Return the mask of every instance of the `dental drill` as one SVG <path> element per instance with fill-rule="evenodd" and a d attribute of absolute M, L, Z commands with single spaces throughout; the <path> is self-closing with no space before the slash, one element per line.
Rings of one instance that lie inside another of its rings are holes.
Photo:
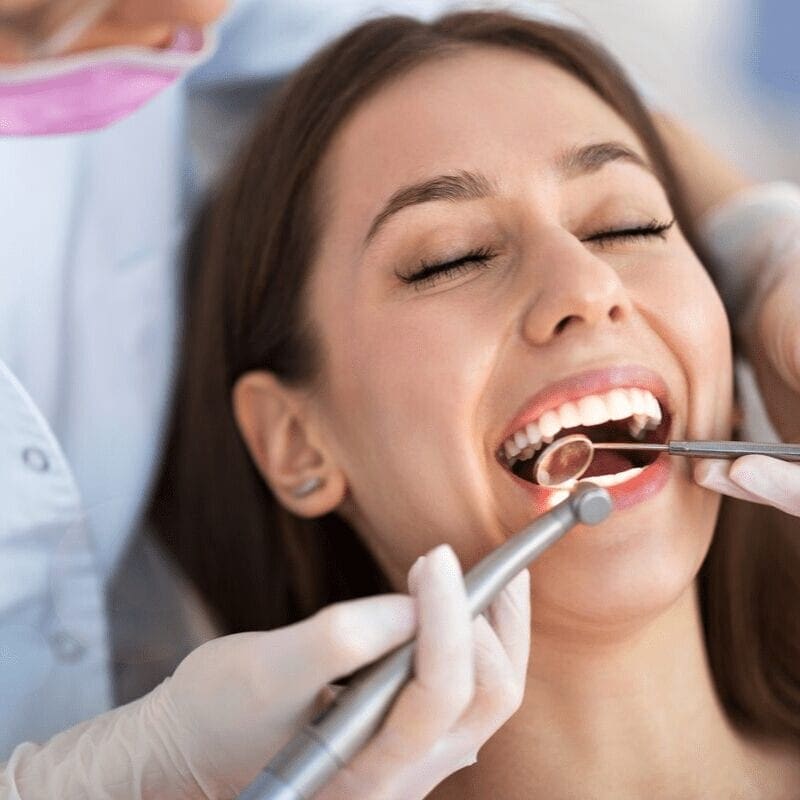
<path fill-rule="evenodd" d="M 360 673 L 315 720 L 311 722 L 278 753 L 250 786 L 239 796 L 239 800 L 310 800 L 321 787 L 362 748 L 380 726 L 395 698 L 412 675 L 415 642 L 411 640 Z M 595 525 L 605 520 L 612 510 L 612 502 L 606 490 L 590 483 L 582 483 L 577 486 L 570 496 L 539 517 L 487 556 L 467 573 L 464 580 L 471 614 L 475 617 L 486 609 L 507 583 L 577 524 Z"/>

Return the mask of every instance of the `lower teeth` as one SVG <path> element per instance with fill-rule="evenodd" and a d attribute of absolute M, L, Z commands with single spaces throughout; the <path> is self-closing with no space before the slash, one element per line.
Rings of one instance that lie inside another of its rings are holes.
<path fill-rule="evenodd" d="M 602 487 L 609 487 L 617 485 L 627 481 L 635 477 L 643 471 L 644 467 L 636 467 L 611 475 L 601 475 L 578 479 L 573 479 L 557 486 L 548 488 L 571 489 L 579 482 L 589 482 Z"/>

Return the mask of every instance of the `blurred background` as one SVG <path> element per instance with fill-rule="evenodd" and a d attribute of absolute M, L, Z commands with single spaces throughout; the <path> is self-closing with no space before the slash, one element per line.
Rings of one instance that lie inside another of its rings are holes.
<path fill-rule="evenodd" d="M 565 0 L 558 4 L 576 13 L 623 62 L 648 92 L 652 103 L 676 114 L 757 179 L 800 177 L 800 3 L 796 0 Z"/>
<path fill-rule="evenodd" d="M 407 0 L 401 6 L 406 13 L 429 16 L 432 5 L 494 7 L 521 10 L 535 6 L 558 15 L 561 8 L 574 15 L 621 60 L 654 105 L 675 114 L 756 179 L 782 178 L 800 180 L 800 49 L 796 38 L 800 29 L 800 0 L 549 0 L 445 0 L 444 4 L 420 0 Z M 285 0 L 243 0 L 272 4 L 268 15 L 273 29 L 292 34 L 282 37 L 269 36 L 270 31 L 251 30 L 245 49 L 263 47 L 264 36 L 270 38 L 270 58 L 275 75 L 290 71 L 318 48 L 321 27 L 333 35 L 350 27 L 370 11 L 379 15 L 388 5 L 377 0 L 372 5 L 361 0 L 304 0 L 298 4 Z M 213 110 L 197 105 L 195 122 L 219 133 L 218 142 L 204 143 L 222 153 L 231 153 L 239 126 L 237 120 L 256 104 L 248 96 L 248 86 L 243 86 L 229 104 L 216 98 Z M 214 119 L 203 116 L 214 112 Z"/>

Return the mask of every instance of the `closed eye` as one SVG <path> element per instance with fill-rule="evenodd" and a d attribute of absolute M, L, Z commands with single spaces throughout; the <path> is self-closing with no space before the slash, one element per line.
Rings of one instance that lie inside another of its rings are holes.
<path fill-rule="evenodd" d="M 418 289 L 423 285 L 433 285 L 446 278 L 467 272 L 476 267 L 487 267 L 492 259 L 496 256 L 496 252 L 486 247 L 481 247 L 470 251 L 457 258 L 446 262 L 428 263 L 421 261 L 417 270 L 409 275 L 397 275 L 402 282 L 408 284 L 416 284 Z"/>
<path fill-rule="evenodd" d="M 430 263 L 421 261 L 417 270 L 409 275 L 398 274 L 398 278 L 405 284 L 414 284 L 416 289 L 434 285 L 445 279 L 470 271 L 476 267 L 487 268 L 498 253 L 489 248 L 483 247 L 474 249 L 455 259 L 443 262 Z M 598 231 L 583 239 L 584 242 L 591 242 L 606 246 L 614 241 L 653 237 L 666 239 L 666 233 L 674 224 L 674 218 L 668 222 L 661 223 L 654 219 L 645 225 L 626 228 L 611 228 Z"/>
<path fill-rule="evenodd" d="M 674 218 L 668 222 L 662 224 L 653 218 L 647 225 L 619 229 L 611 228 L 599 231 L 583 239 L 584 242 L 596 242 L 602 246 L 610 241 L 619 240 L 643 238 L 656 236 L 662 239 L 666 239 L 666 232 L 676 223 Z"/>

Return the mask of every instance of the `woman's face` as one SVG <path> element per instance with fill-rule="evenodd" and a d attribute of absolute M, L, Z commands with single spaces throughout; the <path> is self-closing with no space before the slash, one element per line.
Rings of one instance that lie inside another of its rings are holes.
<path fill-rule="evenodd" d="M 351 491 L 342 508 L 397 586 L 415 557 L 444 540 L 452 544 L 467 568 L 563 496 L 516 477 L 504 462 L 504 444 L 519 429 L 553 435 L 553 425 L 583 424 L 632 411 L 652 393 L 668 412 L 659 439 L 725 439 L 730 430 L 732 379 L 728 328 L 722 305 L 705 271 L 678 228 L 619 237 L 607 232 L 667 225 L 674 217 L 662 186 L 648 167 L 644 148 L 629 126 L 582 83 L 549 63 L 518 52 L 476 47 L 420 66 L 364 103 L 337 134 L 320 171 L 321 244 L 310 281 L 309 312 L 318 328 L 325 356 L 323 379 L 310 400 Z M 674 600 L 691 582 L 709 546 L 719 499 L 692 482 L 687 460 L 664 458 L 612 491 L 619 510 L 599 527 L 575 529 L 533 565 L 533 593 L 540 624 L 596 625 L 650 614 Z M 448 271 L 413 281 L 412 276 L 442 262 L 455 262 Z M 631 463 L 611 461 L 605 471 L 614 473 Z"/>

